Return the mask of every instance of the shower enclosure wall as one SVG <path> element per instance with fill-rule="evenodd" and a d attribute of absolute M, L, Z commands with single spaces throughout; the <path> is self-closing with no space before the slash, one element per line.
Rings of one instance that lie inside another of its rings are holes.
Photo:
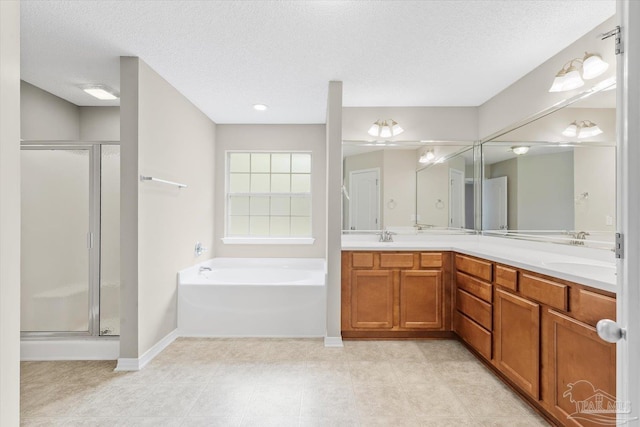
<path fill-rule="evenodd" d="M 119 335 L 119 185 L 120 151 L 117 144 L 81 144 L 65 145 L 41 144 L 21 146 L 21 155 L 21 329 L 23 337 L 98 336 Z"/>

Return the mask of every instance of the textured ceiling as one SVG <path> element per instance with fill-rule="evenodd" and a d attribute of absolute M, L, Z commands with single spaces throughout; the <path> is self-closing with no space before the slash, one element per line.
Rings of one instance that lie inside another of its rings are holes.
<path fill-rule="evenodd" d="M 103 83 L 119 89 L 119 56 L 139 56 L 217 123 L 324 123 L 325 117 L 328 80 L 343 80 L 345 106 L 475 106 L 480 105 L 615 13 L 615 0 L 565 0 L 327 1 L 36 1 L 22 0 L 22 79 L 79 105 L 111 105 L 86 96 L 77 86 L 88 83 Z M 261 113 L 250 108 L 255 103 L 266 103 L 271 109 Z"/>

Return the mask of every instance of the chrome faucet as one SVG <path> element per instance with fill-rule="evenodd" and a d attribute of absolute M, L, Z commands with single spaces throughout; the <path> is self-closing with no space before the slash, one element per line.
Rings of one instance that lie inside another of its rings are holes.
<path fill-rule="evenodd" d="M 205 271 L 212 271 L 212 268 L 211 267 L 201 266 L 199 268 L 199 274 L 201 274 Z"/>
<path fill-rule="evenodd" d="M 379 233 L 378 233 L 380 237 L 379 240 L 381 242 L 393 242 L 393 238 L 391 237 L 396 233 L 391 232 L 387 230 L 383 230 Z"/>
<path fill-rule="evenodd" d="M 580 246 L 584 245 L 586 239 L 586 235 L 587 236 L 591 235 L 588 232 L 584 231 L 580 231 L 576 232 L 568 233 L 572 236 L 573 240 L 571 240 L 570 244 L 575 245 L 580 245 Z"/>

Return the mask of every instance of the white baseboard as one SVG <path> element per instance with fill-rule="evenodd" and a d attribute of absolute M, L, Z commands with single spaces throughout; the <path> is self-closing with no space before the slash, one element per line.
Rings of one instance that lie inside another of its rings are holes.
<path fill-rule="evenodd" d="M 177 338 L 179 337 L 178 330 L 176 328 L 148 350 L 139 358 L 118 358 L 118 362 L 115 371 L 137 371 L 143 368 L 167 347 Z"/>
<path fill-rule="evenodd" d="M 335 337 L 329 337 L 327 335 L 324 339 L 324 346 L 327 347 L 344 347 L 342 338 L 341 336 Z"/>
<path fill-rule="evenodd" d="M 118 338 L 108 338 L 83 339 L 32 339 L 22 340 L 20 344 L 21 354 L 21 361 L 50 361 L 73 360 L 114 360 L 118 359 L 120 343 Z"/>

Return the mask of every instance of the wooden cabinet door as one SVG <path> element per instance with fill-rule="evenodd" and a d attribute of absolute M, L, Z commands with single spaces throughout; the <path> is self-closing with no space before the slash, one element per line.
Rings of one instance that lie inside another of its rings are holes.
<path fill-rule="evenodd" d="M 502 372 L 521 388 L 535 399 L 539 399 L 540 381 L 540 305 L 496 288 L 494 298 L 494 362 L 498 369 Z"/>
<path fill-rule="evenodd" d="M 546 386 L 543 395 L 545 406 L 560 420 L 570 426 L 600 426 L 604 424 L 615 425 L 615 413 L 607 413 L 607 409 L 615 405 L 616 381 L 616 345 L 605 342 L 599 338 L 594 327 L 552 310 L 548 310 L 543 316 L 543 350 L 545 357 L 544 373 Z"/>
<path fill-rule="evenodd" d="M 400 328 L 423 329 L 442 329 L 443 325 L 443 309 L 444 305 L 443 296 L 443 284 L 441 271 L 433 270 L 428 271 L 416 270 L 400 271 L 400 290 L 399 294 Z"/>
<path fill-rule="evenodd" d="M 351 327 L 356 328 L 379 329 L 391 329 L 393 325 L 394 289 L 393 282 L 393 271 L 377 270 L 353 270 L 351 280 Z"/>

